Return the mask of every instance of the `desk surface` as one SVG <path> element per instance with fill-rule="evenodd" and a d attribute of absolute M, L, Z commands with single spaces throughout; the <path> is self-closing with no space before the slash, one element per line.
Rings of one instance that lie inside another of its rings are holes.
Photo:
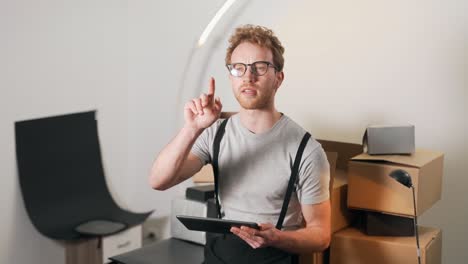
<path fill-rule="evenodd" d="M 129 264 L 152 264 L 156 263 L 167 264 L 193 263 L 200 264 L 204 261 L 204 248 L 202 245 L 196 244 L 173 238 L 169 238 L 161 241 L 159 241 L 144 247 L 127 253 L 109 258 L 116 263 Z"/>

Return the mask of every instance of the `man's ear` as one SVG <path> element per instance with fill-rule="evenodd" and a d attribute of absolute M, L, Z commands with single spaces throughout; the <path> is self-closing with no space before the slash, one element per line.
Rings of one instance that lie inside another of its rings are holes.
<path fill-rule="evenodd" d="M 277 82 L 277 86 L 276 90 L 278 90 L 282 83 L 284 79 L 284 73 L 282 70 L 281 72 L 277 72 L 276 75 Z"/>

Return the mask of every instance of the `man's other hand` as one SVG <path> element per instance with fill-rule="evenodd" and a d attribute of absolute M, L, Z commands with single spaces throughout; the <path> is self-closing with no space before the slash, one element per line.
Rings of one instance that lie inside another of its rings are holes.
<path fill-rule="evenodd" d="M 230 230 L 231 232 L 241 238 L 253 248 L 261 248 L 271 246 L 273 246 L 278 239 L 280 234 L 282 231 L 278 230 L 273 224 L 269 223 L 265 223 L 263 224 L 259 224 L 260 230 L 244 226 L 239 227 L 232 227 Z"/>

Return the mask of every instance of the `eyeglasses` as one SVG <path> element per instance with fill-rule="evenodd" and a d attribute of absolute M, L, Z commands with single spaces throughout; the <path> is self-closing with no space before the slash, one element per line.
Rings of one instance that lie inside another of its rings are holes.
<path fill-rule="evenodd" d="M 242 77 L 245 73 L 249 65 L 251 68 L 251 73 L 257 76 L 261 76 L 266 74 L 268 70 L 269 67 L 271 67 L 278 71 L 277 67 L 272 64 L 272 63 L 265 61 L 258 61 L 251 64 L 238 63 L 228 64 L 226 66 L 228 69 L 231 75 L 235 77 Z"/>

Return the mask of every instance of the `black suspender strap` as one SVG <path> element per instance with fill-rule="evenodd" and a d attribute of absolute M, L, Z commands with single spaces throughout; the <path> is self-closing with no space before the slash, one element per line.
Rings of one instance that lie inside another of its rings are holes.
<path fill-rule="evenodd" d="M 222 218 L 220 205 L 218 195 L 218 183 L 219 173 L 218 160 L 220 145 L 221 139 L 223 138 L 225 130 L 226 125 L 229 119 L 230 118 L 226 118 L 221 124 L 216 133 L 213 145 L 213 157 L 212 164 L 214 177 L 215 197 L 217 216 L 218 218 Z"/>
<path fill-rule="evenodd" d="M 302 158 L 302 155 L 309 139 L 311 137 L 310 133 L 306 132 L 302 139 L 302 140 L 298 149 L 297 152 L 291 173 L 287 189 L 280 214 L 276 227 L 277 229 L 281 229 L 282 228 L 285 216 L 288 209 L 289 203 L 294 187 L 299 170 L 300 163 Z"/>

